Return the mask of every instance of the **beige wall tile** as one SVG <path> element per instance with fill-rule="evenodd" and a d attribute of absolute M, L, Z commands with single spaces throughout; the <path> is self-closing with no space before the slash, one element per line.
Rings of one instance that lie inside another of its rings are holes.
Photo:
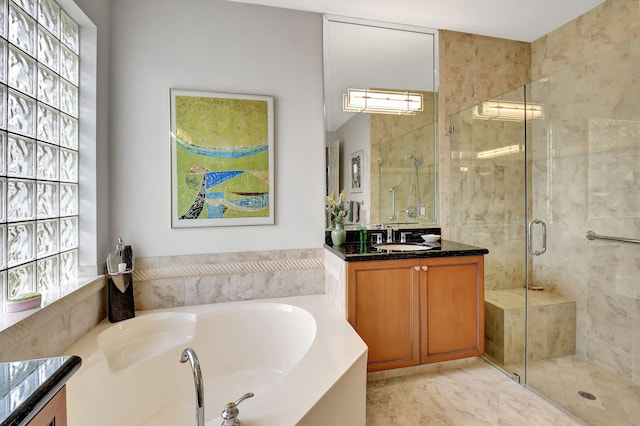
<path fill-rule="evenodd" d="M 450 119 L 451 115 L 480 102 L 500 95 L 525 84 L 530 81 L 531 52 L 529 43 L 520 42 L 445 30 L 440 30 L 439 35 L 439 55 L 440 81 L 438 102 L 439 108 L 439 147 L 441 208 L 440 221 L 445 237 L 452 222 L 449 212 L 450 164 L 449 135 Z"/>
<path fill-rule="evenodd" d="M 636 0 L 609 0 L 578 18 L 533 42 L 531 46 L 532 61 L 531 76 L 533 80 L 537 80 L 559 70 L 565 66 L 581 62 L 597 54 L 634 39 L 640 37 L 640 3 Z"/>

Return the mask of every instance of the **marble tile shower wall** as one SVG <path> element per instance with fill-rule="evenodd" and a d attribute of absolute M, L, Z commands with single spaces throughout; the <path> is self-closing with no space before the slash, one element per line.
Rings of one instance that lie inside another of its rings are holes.
<path fill-rule="evenodd" d="M 458 180 L 448 174 L 455 168 L 450 165 L 452 159 L 448 148 L 451 138 L 448 130 L 452 124 L 449 120 L 451 116 L 480 102 L 503 94 L 531 82 L 531 43 L 515 41 L 444 30 L 439 32 L 439 60 L 440 76 L 438 100 L 439 127 L 438 131 L 440 144 L 438 169 L 441 188 L 441 226 L 445 234 L 457 226 L 449 210 L 459 201 L 449 198 L 454 194 L 446 189 Z"/>
<path fill-rule="evenodd" d="M 640 384 L 640 247 L 602 241 L 588 242 L 584 236 L 585 230 L 592 229 L 602 234 L 638 237 L 640 233 L 640 209 L 638 188 L 640 183 L 639 122 L 640 100 L 639 71 L 640 3 L 636 0 L 608 0 L 591 11 L 530 44 L 531 78 L 538 81 L 530 86 L 534 101 L 545 102 L 550 122 L 537 122 L 532 129 L 534 148 L 532 170 L 534 186 L 532 215 L 548 222 L 549 252 L 533 263 L 535 282 L 577 301 L 576 353 Z M 466 198 L 456 186 L 471 173 L 461 170 L 455 156 L 441 149 L 441 167 L 443 171 L 442 186 L 443 229 L 472 244 L 494 246 L 485 266 L 487 288 L 507 288 L 511 279 L 501 281 L 500 277 L 523 276 L 522 248 L 512 252 L 507 249 L 510 236 L 521 238 L 511 226 L 495 235 L 489 232 L 479 232 L 476 238 L 488 238 L 488 245 L 473 239 L 474 232 L 471 221 L 468 228 L 460 227 L 464 214 L 469 217 L 485 204 L 476 197 Z M 465 53 L 465 46 L 472 47 L 475 36 L 441 31 L 441 75 L 440 110 L 443 117 L 526 83 L 524 69 L 506 67 L 506 75 L 520 76 L 519 82 L 496 92 L 494 85 L 476 81 L 477 71 L 468 72 L 485 63 L 477 59 L 478 51 Z M 487 194 L 499 204 L 507 198 L 478 186 L 478 191 Z M 474 202 L 463 212 L 446 210 L 464 202 Z M 492 265 L 492 253 L 513 257 Z M 442 120 L 440 138 L 447 137 L 447 127 L 455 123 Z M 471 128 L 470 118 L 461 116 L 459 126 Z M 491 171 L 497 180 L 505 171 L 497 168 Z M 524 55 L 510 55 L 525 63 Z M 498 46 L 499 40 L 481 40 Z M 449 83 L 446 75 L 459 79 Z M 473 90 L 487 85 L 486 91 Z M 516 46 L 515 53 L 526 50 Z M 466 43 L 455 43 L 462 38 Z"/>
<path fill-rule="evenodd" d="M 560 69 L 546 78 L 533 84 L 531 92 L 535 101 L 543 101 L 550 118 L 548 128 L 538 129 L 533 125 L 534 144 L 537 148 L 533 170 L 533 213 L 547 222 L 548 253 L 534 260 L 534 275 L 538 283 L 577 301 L 577 354 L 640 384 L 640 246 L 602 241 L 587 241 L 584 234 L 588 229 L 601 234 L 640 238 L 640 73 L 640 38 L 635 38 Z"/>
<path fill-rule="evenodd" d="M 150 309 L 277 297 L 318 294 L 324 293 L 324 249 L 309 249 L 307 250 L 293 250 L 229 253 L 185 256 L 137 258 L 134 274 L 134 297 L 137 310 Z"/>
<path fill-rule="evenodd" d="M 552 252 L 534 264 L 535 274 L 540 280 L 577 301 L 577 354 L 638 383 L 640 377 L 640 247 L 604 241 L 588 242 L 584 237 L 585 230 L 592 229 L 601 234 L 640 237 L 640 208 L 638 188 L 640 183 L 640 92 L 638 64 L 640 60 L 640 3 L 636 0 L 608 0 L 598 7 L 532 43 L 532 76 L 535 81 L 548 76 L 548 80 L 533 84 L 533 97 L 548 98 L 553 134 L 552 142 L 555 153 L 551 162 L 537 162 L 533 172 L 553 177 L 549 190 L 537 187 L 538 194 L 546 192 L 551 203 L 534 206 L 535 214 L 548 214 Z"/>
<path fill-rule="evenodd" d="M 524 125 L 518 122 L 474 120 L 471 107 L 451 117 L 451 124 L 456 130 L 450 137 L 451 159 L 449 197 L 454 205 L 449 209 L 452 225 L 449 231 L 452 239 L 470 244 L 489 248 L 490 253 L 485 256 L 485 291 L 521 288 L 525 287 L 525 272 L 523 242 L 525 238 L 524 219 L 524 152 L 492 158 L 478 158 L 478 153 L 517 144 L 524 145 Z M 501 96 L 506 100 L 521 100 L 524 92 L 520 89 Z"/>
<path fill-rule="evenodd" d="M 370 204 L 371 223 L 388 223 L 390 217 L 394 216 L 391 193 L 387 189 L 393 187 L 395 191 L 395 211 L 408 208 L 407 202 L 409 198 L 410 182 L 414 167 L 413 159 L 423 157 L 424 165 L 419 169 L 420 177 L 421 200 L 427 204 L 434 199 L 434 180 L 436 176 L 433 139 L 434 135 L 434 92 L 423 92 L 425 110 L 412 116 L 403 116 L 380 114 L 370 114 L 370 187 L 371 197 Z M 427 210 L 432 209 L 434 206 L 427 206 Z M 431 217 L 423 220 L 432 220 L 435 218 Z"/>
<path fill-rule="evenodd" d="M 375 166 L 380 172 L 375 174 L 379 183 L 377 191 L 378 196 L 371 199 L 378 202 L 378 222 L 373 223 L 386 223 L 395 221 L 396 215 L 393 211 L 405 210 L 410 206 L 416 207 L 417 200 L 425 204 L 425 210 L 430 213 L 417 218 L 406 217 L 402 214 L 397 216 L 398 220 L 408 222 L 424 221 L 432 222 L 434 218 L 432 214 L 435 187 L 434 182 L 437 177 L 433 143 L 434 131 L 434 124 L 429 124 L 399 137 L 386 141 L 378 146 L 378 157 L 381 161 L 380 165 Z M 415 183 L 414 179 L 415 161 L 420 159 L 424 162 L 417 168 L 419 174 Z M 387 188 L 394 188 L 395 193 L 395 207 L 393 201 L 393 197 Z"/>

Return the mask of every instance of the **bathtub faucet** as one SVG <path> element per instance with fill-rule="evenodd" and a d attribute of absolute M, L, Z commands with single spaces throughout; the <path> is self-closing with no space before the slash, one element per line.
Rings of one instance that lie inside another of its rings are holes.
<path fill-rule="evenodd" d="M 237 400 L 238 401 L 226 403 L 225 409 L 222 411 L 221 416 L 223 420 L 221 426 L 240 426 L 240 420 L 238 419 L 239 411 L 237 407 L 238 404 L 246 399 L 254 396 L 254 393 L 247 393 Z"/>
<path fill-rule="evenodd" d="M 194 378 L 196 397 L 196 414 L 197 418 L 196 422 L 196 426 L 205 426 L 204 405 L 204 387 L 200 365 L 198 358 L 195 352 L 192 348 L 185 348 L 183 351 L 179 359 L 180 363 L 190 362 Z"/>

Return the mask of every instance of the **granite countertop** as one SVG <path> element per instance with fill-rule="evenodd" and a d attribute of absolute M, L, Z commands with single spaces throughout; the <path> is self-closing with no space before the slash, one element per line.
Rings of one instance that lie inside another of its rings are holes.
<path fill-rule="evenodd" d="M 27 424 L 65 384 L 69 378 L 81 365 L 81 359 L 77 356 L 63 356 L 59 357 L 0 363 L 0 426 L 14 426 Z"/>
<path fill-rule="evenodd" d="M 360 244 L 358 231 L 348 231 L 346 242 L 339 246 L 333 246 L 331 242 L 330 233 L 328 233 L 324 247 L 342 259 L 349 262 L 354 261 L 384 260 L 441 257 L 484 255 L 489 253 L 488 249 L 442 239 L 432 243 L 424 243 L 421 237 L 422 234 L 429 233 L 435 233 L 440 234 L 439 229 L 419 229 L 415 230 L 401 230 L 404 232 L 411 232 L 406 237 L 407 242 L 423 244 L 431 248 L 427 250 L 402 252 L 396 251 L 378 250 L 372 240 L 372 233 L 378 233 L 383 232 L 378 230 L 372 231 L 369 229 L 365 244 Z M 398 237 L 393 240 L 398 242 Z"/>

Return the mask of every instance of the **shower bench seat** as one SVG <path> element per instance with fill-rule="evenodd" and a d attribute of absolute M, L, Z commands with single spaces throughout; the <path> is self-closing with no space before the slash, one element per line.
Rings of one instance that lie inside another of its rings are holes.
<path fill-rule="evenodd" d="M 533 361 L 575 354 L 576 316 L 576 302 L 558 294 L 545 290 L 543 291 L 528 291 L 529 314 L 528 323 L 528 360 Z M 525 288 L 494 290 L 485 292 L 485 352 L 504 366 L 524 363 L 525 339 Z"/>

